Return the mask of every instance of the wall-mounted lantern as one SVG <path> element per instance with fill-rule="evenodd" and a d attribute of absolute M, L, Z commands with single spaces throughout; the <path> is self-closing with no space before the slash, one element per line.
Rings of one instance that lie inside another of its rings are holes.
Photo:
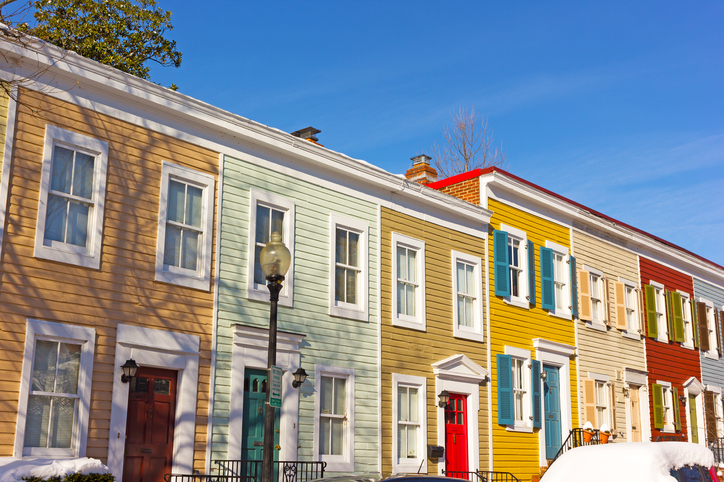
<path fill-rule="evenodd" d="M 121 379 L 122 383 L 127 383 L 131 381 L 131 380 L 136 374 L 139 367 L 134 360 L 130 358 L 121 366 L 123 373 Z"/>

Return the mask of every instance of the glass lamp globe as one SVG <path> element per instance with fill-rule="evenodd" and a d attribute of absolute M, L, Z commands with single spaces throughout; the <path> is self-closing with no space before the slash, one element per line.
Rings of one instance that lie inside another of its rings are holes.
<path fill-rule="evenodd" d="M 262 271 L 266 277 L 277 275 L 285 276 L 289 268 L 291 260 L 291 256 L 290 252 L 281 240 L 281 235 L 278 231 L 271 234 L 271 239 L 261 251 L 259 260 Z"/>

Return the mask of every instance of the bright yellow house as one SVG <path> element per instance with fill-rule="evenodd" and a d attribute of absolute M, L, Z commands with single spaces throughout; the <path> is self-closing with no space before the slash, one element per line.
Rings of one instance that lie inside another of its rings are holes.
<path fill-rule="evenodd" d="M 570 230 L 564 223 L 535 214 L 547 212 L 546 207 L 535 205 L 536 199 L 527 195 L 531 187 L 524 181 L 495 168 L 473 171 L 434 183 L 429 186 L 484 206 L 492 212 L 488 242 L 488 280 L 491 360 L 492 470 L 511 472 L 523 481 L 538 474 L 547 461 L 553 459 L 572 429 L 578 425 L 577 374 L 574 318 L 577 310 L 575 278 L 575 261 L 570 248 Z"/>

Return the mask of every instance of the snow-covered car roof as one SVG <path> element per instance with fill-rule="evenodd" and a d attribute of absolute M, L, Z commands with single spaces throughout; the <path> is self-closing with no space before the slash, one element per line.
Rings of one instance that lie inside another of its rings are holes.
<path fill-rule="evenodd" d="M 574 448 L 564 454 L 549 467 L 540 482 L 565 482 L 585 480 L 589 482 L 628 482 L 672 482 L 676 480 L 668 474 L 671 469 L 678 469 L 685 466 L 698 465 L 708 468 L 714 466 L 714 456 L 708 448 L 698 444 L 683 442 L 634 442 L 630 443 L 615 443 Z"/>

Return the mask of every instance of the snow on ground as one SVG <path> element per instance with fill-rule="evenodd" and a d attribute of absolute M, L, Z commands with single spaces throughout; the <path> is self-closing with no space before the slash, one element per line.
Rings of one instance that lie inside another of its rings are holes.
<path fill-rule="evenodd" d="M 89 458 L 65 459 L 60 460 L 54 459 L 21 459 L 9 457 L 0 457 L 0 482 L 14 482 L 21 481 L 22 477 L 34 476 L 46 478 L 53 476 L 63 476 L 75 473 L 87 474 L 94 473 L 109 473 L 109 468 L 96 459 Z"/>
<path fill-rule="evenodd" d="M 588 482 L 634 482 L 675 482 L 674 478 L 669 475 L 669 470 L 689 465 L 699 465 L 710 469 L 714 464 L 714 456 L 710 450 L 701 445 L 684 442 L 643 442 L 639 443 L 615 443 L 575 448 L 567 452 L 552 464 L 540 482 L 577 482 L 581 480 Z"/>

